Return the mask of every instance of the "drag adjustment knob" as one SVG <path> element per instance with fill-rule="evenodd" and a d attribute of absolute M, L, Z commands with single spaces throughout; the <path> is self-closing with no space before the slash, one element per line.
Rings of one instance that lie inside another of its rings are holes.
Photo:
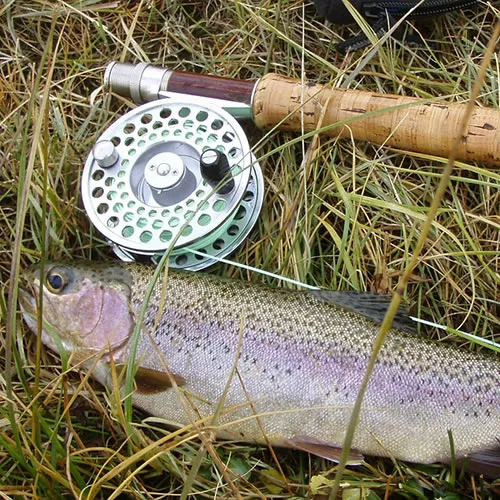
<path fill-rule="evenodd" d="M 230 168 L 227 156 L 223 153 L 216 149 L 207 149 L 202 154 L 200 158 L 200 168 L 202 176 L 211 187 L 216 188 L 218 194 L 224 195 L 230 193 L 236 184 L 230 172 Z"/>

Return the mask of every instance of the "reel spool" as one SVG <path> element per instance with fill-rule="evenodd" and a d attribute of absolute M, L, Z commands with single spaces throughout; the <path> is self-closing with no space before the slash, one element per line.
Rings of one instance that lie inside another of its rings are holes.
<path fill-rule="evenodd" d="M 82 183 L 82 197 L 88 216 L 99 231 L 113 244 L 115 253 L 123 260 L 149 260 L 156 264 L 167 250 L 171 267 L 195 270 L 207 267 L 216 261 L 210 257 L 224 257 L 234 250 L 246 237 L 254 225 L 261 210 L 263 198 L 263 179 L 261 170 L 252 153 L 243 129 L 228 112 L 206 100 L 184 98 L 160 99 L 140 106 L 118 119 L 100 136 L 85 164 Z"/>

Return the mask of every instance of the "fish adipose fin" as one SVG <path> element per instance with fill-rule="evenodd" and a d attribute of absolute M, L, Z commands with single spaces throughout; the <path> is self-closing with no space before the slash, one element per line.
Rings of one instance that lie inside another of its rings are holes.
<path fill-rule="evenodd" d="M 295 435 L 293 438 L 286 440 L 286 445 L 292 448 L 307 452 L 333 462 L 340 462 L 342 453 L 342 449 L 314 439 L 309 438 L 306 436 Z M 349 451 L 347 465 L 359 465 L 363 463 L 364 459 L 364 456 L 354 450 Z"/>
<path fill-rule="evenodd" d="M 174 380 L 177 385 L 181 386 L 185 384 L 185 381 L 183 377 L 173 374 L 169 374 L 163 371 L 160 371 L 143 367 L 139 367 L 136 372 L 134 378 L 137 392 L 141 394 L 154 394 L 162 392 L 173 387 L 172 381 Z M 126 365 L 122 364 L 117 366 L 118 369 L 125 369 Z"/>
<path fill-rule="evenodd" d="M 340 306 L 352 312 L 362 315 L 377 324 L 381 324 L 392 298 L 392 297 L 375 293 L 367 292 L 343 291 L 314 290 L 310 292 L 317 298 L 329 303 Z M 393 320 L 392 327 L 411 333 L 416 333 L 416 324 L 409 316 L 409 314 L 405 307 L 400 307 L 398 312 Z"/>

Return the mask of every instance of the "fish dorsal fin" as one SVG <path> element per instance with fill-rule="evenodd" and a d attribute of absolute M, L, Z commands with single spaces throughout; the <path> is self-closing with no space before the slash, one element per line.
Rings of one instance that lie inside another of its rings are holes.
<path fill-rule="evenodd" d="M 369 292 L 343 291 L 315 290 L 310 291 L 315 297 L 324 301 L 330 303 L 340 306 L 352 312 L 362 315 L 377 324 L 381 324 L 391 300 L 390 296 Z M 416 329 L 415 322 L 410 318 L 406 308 L 400 307 L 398 312 L 393 320 L 392 327 L 411 333 L 416 333 Z"/>
<path fill-rule="evenodd" d="M 286 445 L 292 448 L 301 450 L 334 462 L 340 462 L 342 452 L 341 448 L 305 436 L 297 435 L 292 438 L 287 440 L 286 441 Z M 352 465 L 360 465 L 364 460 L 364 456 L 354 450 L 350 450 L 348 457 L 348 461 L 347 464 Z"/>
<path fill-rule="evenodd" d="M 172 380 L 179 386 L 185 385 L 185 381 L 183 377 L 174 374 L 170 374 L 166 372 L 143 367 L 139 367 L 136 372 L 134 378 L 137 393 L 148 395 L 160 393 L 173 387 Z M 120 371 L 126 368 L 126 364 L 119 364 L 116 368 Z"/>

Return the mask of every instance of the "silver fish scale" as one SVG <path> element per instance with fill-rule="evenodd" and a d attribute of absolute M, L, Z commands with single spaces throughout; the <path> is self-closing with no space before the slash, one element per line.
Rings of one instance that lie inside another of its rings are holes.
<path fill-rule="evenodd" d="M 308 293 L 266 288 L 257 284 L 224 280 L 206 275 L 170 271 L 162 305 L 161 283 L 156 285 L 144 318 L 145 332 L 139 339 L 139 363 L 151 369 L 164 370 L 166 364 L 172 372 L 186 380 L 180 392 L 173 389 L 154 395 L 134 394 L 135 405 L 180 426 L 200 417 L 209 417 L 216 412 L 229 380 L 230 386 L 222 405 L 224 410 L 213 423 L 221 437 L 264 443 L 261 425 L 272 444 L 286 444 L 288 440 L 303 439 L 340 446 L 345 436 L 345 430 L 371 351 L 377 328 L 364 317 L 318 299 Z M 389 455 L 415 462 L 432 462 L 449 458 L 448 428 L 452 430 L 459 456 L 474 450 L 494 447 L 500 434 L 499 392 L 500 378 L 497 358 L 464 351 L 392 330 L 381 352 L 367 392 L 353 447 L 367 454 Z M 132 310 L 140 311 L 153 270 L 139 265 L 129 265 L 132 276 Z M 161 306 L 158 326 L 153 330 Z"/>

